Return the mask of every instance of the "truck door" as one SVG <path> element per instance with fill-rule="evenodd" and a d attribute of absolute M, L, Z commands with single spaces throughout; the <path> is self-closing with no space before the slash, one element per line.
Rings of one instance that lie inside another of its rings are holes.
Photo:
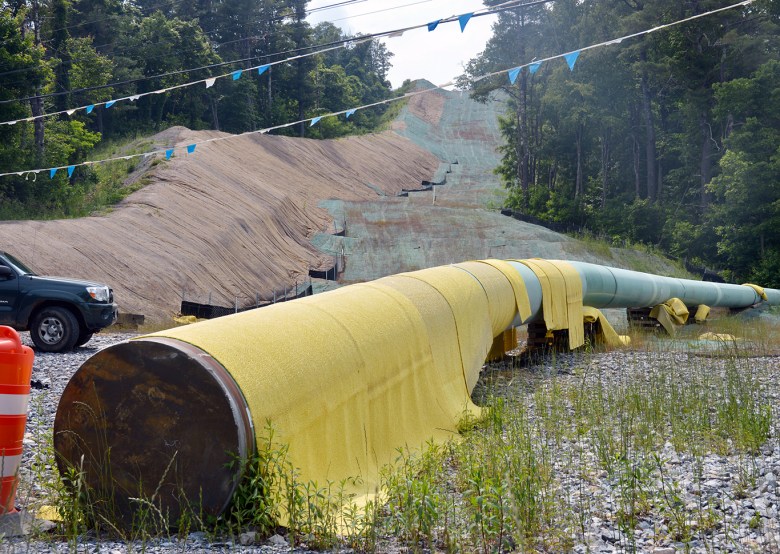
<path fill-rule="evenodd" d="M 0 261 L 0 324 L 12 326 L 16 321 L 19 299 L 19 278 L 15 271 Z"/>

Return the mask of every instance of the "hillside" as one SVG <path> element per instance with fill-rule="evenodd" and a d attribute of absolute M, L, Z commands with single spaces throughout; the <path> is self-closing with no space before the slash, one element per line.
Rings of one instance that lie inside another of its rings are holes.
<path fill-rule="evenodd" d="M 16 254 L 40 273 L 97 279 L 111 284 L 122 312 L 144 314 L 150 321 L 168 321 L 179 308 L 182 297 L 209 299 L 215 304 L 232 305 L 235 298 L 273 298 L 273 290 L 305 281 L 309 269 L 330 266 L 331 259 L 311 246 L 309 239 L 316 233 L 332 226 L 331 218 L 317 203 L 333 197 L 358 201 L 376 197 L 378 193 L 394 195 L 404 188 L 416 188 L 437 169 L 438 159 L 396 134 L 388 132 L 377 135 L 322 141 L 263 135 L 252 135 L 200 146 L 194 154 L 154 165 L 147 175 L 152 183 L 129 196 L 109 214 L 75 220 L 0 222 L 4 239 L 1 248 Z M 221 135 L 215 132 L 197 132 L 175 127 L 153 138 L 155 143 L 167 146 L 192 143 Z"/>
<path fill-rule="evenodd" d="M 677 270 L 662 260 L 606 248 L 592 248 L 578 240 L 498 214 L 504 190 L 492 171 L 498 160 L 500 102 L 476 104 L 465 93 L 438 91 L 413 97 L 404 108 L 390 132 L 323 141 L 256 134 L 203 144 L 192 154 L 150 164 L 144 176 L 151 183 L 128 197 L 109 213 L 75 220 L 1 222 L 4 239 L 2 247 L 28 262 L 38 273 L 97 279 L 111 284 L 122 312 L 144 314 L 148 321 L 165 324 L 180 309 L 181 299 L 224 306 L 251 305 L 257 300 L 268 300 L 307 281 L 310 269 L 329 269 L 337 260 L 342 270 L 339 281 L 345 283 L 374 279 L 392 273 L 478 258 L 519 258 L 538 257 L 574 259 L 669 274 Z M 178 126 L 152 137 L 157 148 L 184 145 L 228 135 L 211 131 L 196 132 Z"/>
<path fill-rule="evenodd" d="M 466 92 L 437 90 L 415 96 L 409 101 L 393 124 L 393 130 L 436 155 L 442 162 L 430 180 L 434 183 L 425 190 L 409 193 L 408 197 L 361 200 L 330 200 L 324 203 L 336 221 L 347 229 L 344 237 L 318 234 L 313 240 L 323 251 L 334 256 L 344 255 L 344 269 L 341 280 L 348 283 L 374 279 L 385 275 L 466 260 L 495 257 L 505 259 L 534 257 L 578 260 L 662 274 L 676 274 L 680 270 L 661 257 L 601 245 L 594 247 L 589 244 L 538 226 L 514 220 L 498 213 L 507 192 L 493 171 L 500 161 L 498 148 L 501 143 L 498 120 L 505 107 L 500 98 L 483 104 L 473 101 Z M 417 83 L 418 88 L 429 88 L 432 84 L 422 81 Z"/>

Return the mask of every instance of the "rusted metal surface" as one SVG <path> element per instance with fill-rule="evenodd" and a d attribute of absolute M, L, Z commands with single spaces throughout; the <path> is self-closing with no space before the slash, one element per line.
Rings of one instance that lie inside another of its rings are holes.
<path fill-rule="evenodd" d="M 54 428 L 54 445 L 61 474 L 67 477 L 70 467 L 82 471 L 97 509 L 122 525 L 131 526 L 141 507 L 149 512 L 149 501 L 166 516 L 168 525 L 175 527 L 188 505 L 197 514 L 219 514 L 227 506 L 240 476 L 238 459 L 245 459 L 254 449 L 254 433 L 245 400 L 231 376 L 218 362 L 196 347 L 176 340 L 155 338 L 130 341 L 103 350 L 85 362 L 68 384 L 58 406 Z"/>

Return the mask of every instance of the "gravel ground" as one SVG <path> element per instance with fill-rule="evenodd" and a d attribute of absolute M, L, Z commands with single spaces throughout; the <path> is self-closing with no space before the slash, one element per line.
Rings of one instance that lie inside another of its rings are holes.
<path fill-rule="evenodd" d="M 640 515 L 633 539 L 623 533 L 616 522 L 620 504 L 620 483 L 615 475 L 609 476 L 597 458 L 598 452 L 591 439 L 565 442 L 557 451 L 554 471 L 566 504 L 575 512 L 586 506 L 586 512 L 573 551 L 579 553 L 647 552 L 657 554 L 728 552 L 780 553 L 780 415 L 780 356 L 740 357 L 741 370 L 749 368 L 756 380 L 761 403 L 771 405 L 772 417 L 770 437 L 755 455 L 733 453 L 721 456 L 710 452 L 698 457 L 677 451 L 669 441 L 656 453 L 662 462 L 665 476 L 653 469 L 646 487 L 655 491 L 654 506 L 650 513 Z M 538 419 L 531 391 L 551 384 L 553 374 L 558 384 L 573 384 L 577 387 L 606 383 L 608 388 L 625 390 L 629 384 L 644 379 L 659 368 L 674 368 L 681 375 L 701 375 L 703 368 L 717 379 L 726 374 L 727 358 L 688 351 L 688 344 L 678 344 L 679 351 L 652 352 L 618 351 L 588 355 L 578 353 L 558 354 L 554 362 L 549 361 L 530 372 L 494 367 L 485 372 L 475 391 L 475 399 L 485 393 L 505 397 L 525 395 L 532 421 Z M 675 540 L 673 529 L 684 526 L 691 530 L 692 540 L 683 543 Z M 709 530 L 699 533 L 701 526 L 707 526 Z"/>
<path fill-rule="evenodd" d="M 679 453 L 668 443 L 660 453 L 666 461 L 669 482 L 675 483 L 677 493 L 691 514 L 700 513 L 702 506 L 725 522 L 704 540 L 695 540 L 687 545 L 661 539 L 668 530 L 666 522 L 658 515 L 642 518 L 635 535 L 637 551 L 670 554 L 677 552 L 780 552 L 780 488 L 780 443 L 777 436 L 780 411 L 780 361 L 775 357 L 758 357 L 751 360 L 762 380 L 762 391 L 773 403 L 773 434 L 758 456 L 752 457 L 747 468 L 745 456 L 711 454 L 698 459 Z M 33 507 L 40 502 L 41 480 L 56 469 L 41 467 L 36 458 L 39 453 L 50 447 L 51 429 L 59 398 L 70 377 L 86 359 L 105 347 L 129 338 L 132 334 L 97 334 L 87 345 L 67 354 L 36 354 L 32 377 L 34 386 L 31 396 L 20 491 L 16 502 L 21 507 Z M 638 361 L 649 368 L 660 362 L 673 363 L 682 370 L 706 363 L 717 369 L 718 360 L 684 353 L 611 352 L 584 357 L 576 354 L 558 355 L 553 363 L 535 367 L 533 371 L 521 370 L 522 376 L 505 371 L 489 371 L 483 382 L 505 379 L 510 394 L 527 394 L 532 387 L 556 373 L 561 379 L 574 378 L 583 365 L 598 369 L 599 379 L 613 380 L 617 386 L 626 379 L 623 368 Z M 278 535 L 261 545 L 243 546 L 239 543 L 213 542 L 204 533 L 192 533 L 185 540 L 165 539 L 143 542 L 106 542 L 85 535 L 74 545 L 49 536 L 0 539 L 0 552 L 95 552 L 103 553 L 136 552 L 260 552 L 273 553 L 290 551 L 284 538 Z M 628 541 L 608 515 L 615 504 L 615 483 L 602 473 L 595 476 L 587 492 L 590 504 L 603 506 L 605 514 L 589 513 L 574 552 L 626 552 Z M 572 490 L 563 492 L 573 498 L 582 493 L 580 480 L 573 478 L 575 470 L 562 464 L 557 470 L 564 489 L 570 481 Z M 381 543 L 383 551 L 406 552 L 390 540 Z M 22 339 L 30 345 L 28 337 Z"/>

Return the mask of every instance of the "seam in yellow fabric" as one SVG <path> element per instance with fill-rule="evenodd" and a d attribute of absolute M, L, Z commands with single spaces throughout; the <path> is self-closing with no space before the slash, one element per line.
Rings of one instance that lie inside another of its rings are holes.
<path fill-rule="evenodd" d="M 531 314 L 530 302 L 525 284 L 522 278 L 516 270 L 508 263 L 502 260 L 494 259 L 480 260 L 479 263 L 488 264 L 501 272 L 511 284 L 515 297 L 516 306 L 521 322 L 527 321 Z"/>

